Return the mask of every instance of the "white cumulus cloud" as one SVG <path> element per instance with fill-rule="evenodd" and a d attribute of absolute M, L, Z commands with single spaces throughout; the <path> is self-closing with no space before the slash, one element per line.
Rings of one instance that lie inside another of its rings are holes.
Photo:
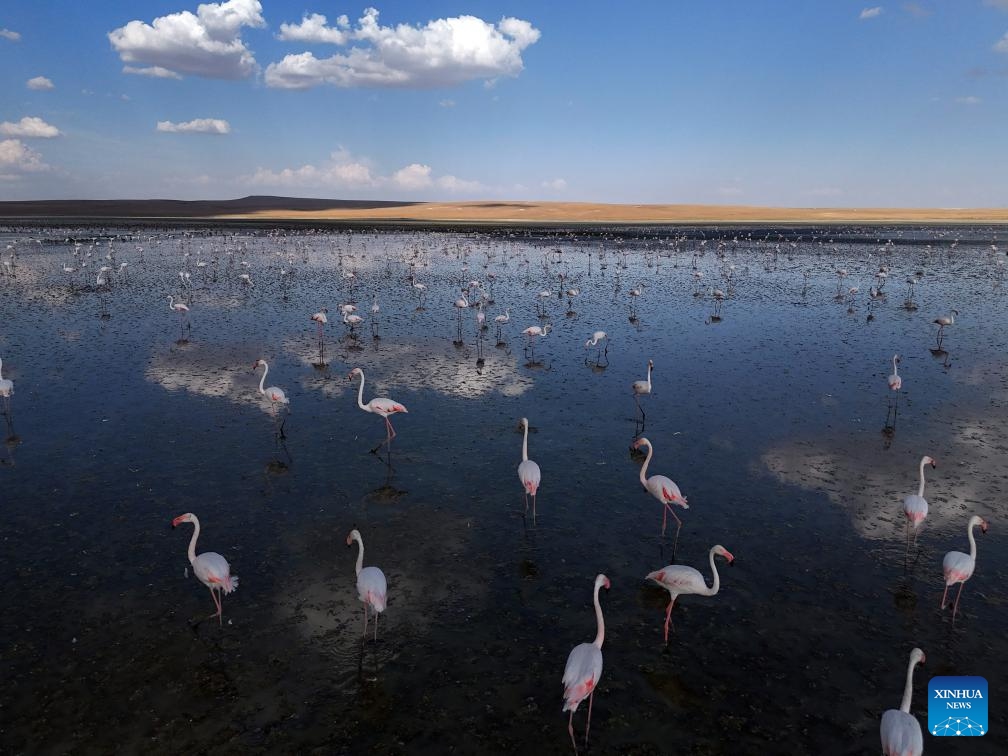
<path fill-rule="evenodd" d="M 993 46 L 993 49 L 998 52 L 1004 53 L 1008 53 L 1008 32 L 1006 32 L 1004 36 Z"/>
<path fill-rule="evenodd" d="M 163 69 L 176 73 L 223 79 L 240 79 L 252 75 L 257 69 L 253 54 L 245 45 L 240 36 L 243 27 L 261 27 L 265 25 L 260 0 L 230 0 L 222 3 L 208 3 L 199 5 L 196 13 L 183 11 L 155 18 L 151 25 L 136 19 L 107 34 L 113 48 L 134 74 L 146 67 Z"/>
<path fill-rule="evenodd" d="M 16 173 L 46 171 L 49 167 L 42 160 L 40 154 L 28 147 L 18 139 L 0 140 L 0 175 L 11 177 L 11 172 Z"/>
<path fill-rule="evenodd" d="M 397 187 L 409 191 L 413 191 L 429 187 L 433 184 L 431 177 L 431 167 L 414 163 L 402 168 L 394 173 L 391 178 L 392 184 Z"/>
<path fill-rule="evenodd" d="M 210 119 L 204 118 L 184 122 L 174 123 L 170 121 L 157 121 L 157 131 L 172 133 L 194 133 L 223 135 L 230 133 L 230 125 L 228 121 L 221 119 Z"/>
<path fill-rule="evenodd" d="M 54 85 L 52 81 L 46 77 L 42 76 L 38 76 L 27 80 L 26 85 L 29 89 L 36 90 L 50 90 L 54 89 Z"/>
<path fill-rule="evenodd" d="M 485 192 L 486 188 L 483 184 L 477 181 L 464 180 L 452 175 L 446 175 L 438 178 L 435 182 L 438 188 L 454 194 L 468 194 L 472 195 Z"/>
<path fill-rule="evenodd" d="M 876 6 L 874 7 L 864 8 L 859 15 L 859 19 L 862 20 L 870 19 L 879 17 L 883 12 L 883 6 Z"/>
<path fill-rule="evenodd" d="M 542 181 L 541 187 L 555 191 L 564 191 L 567 187 L 567 183 L 565 179 L 561 178 L 557 178 L 552 180 Z"/>
<path fill-rule="evenodd" d="M 367 163 L 353 156 L 346 150 L 340 149 L 331 154 L 328 161 L 320 166 L 306 164 L 298 168 L 285 168 L 278 171 L 261 167 L 257 169 L 253 175 L 243 180 L 250 184 L 260 186 L 307 187 L 357 189 L 377 186 L 381 182 L 373 174 Z"/>
<path fill-rule="evenodd" d="M 21 37 L 20 33 L 15 31 L 10 30 L 5 28 L 0 28 L 0 37 L 4 38 L 11 41 L 20 41 Z"/>
<path fill-rule="evenodd" d="M 524 68 L 522 52 L 540 38 L 540 31 L 524 20 L 505 17 L 495 25 L 471 15 L 433 20 L 420 27 L 402 23 L 394 27 L 379 25 L 377 9 L 367 8 L 355 27 L 337 30 L 349 41 L 359 43 L 346 52 L 325 58 L 317 58 L 310 52 L 289 55 L 267 67 L 265 75 L 266 86 L 292 89 L 307 88 L 327 84 L 339 87 L 398 87 L 427 88 L 451 86 L 478 79 L 490 80 L 503 76 L 517 76 Z"/>
<path fill-rule="evenodd" d="M 160 66 L 139 67 L 129 66 L 123 66 L 122 72 L 128 74 L 139 75 L 157 78 L 183 79 L 181 75 L 174 71 L 169 70 Z"/>
<path fill-rule="evenodd" d="M 32 138 L 51 138 L 59 136 L 61 132 L 55 127 L 47 123 L 39 117 L 26 117 L 16 123 L 4 121 L 0 123 L 0 135 L 11 137 Z"/>
<path fill-rule="evenodd" d="M 350 39 L 347 31 L 349 27 L 349 19 L 345 14 L 337 18 L 335 29 L 328 26 L 327 16 L 320 14 L 314 13 L 304 16 L 300 24 L 294 24 L 282 23 L 277 38 L 286 41 L 296 41 L 312 43 L 323 43 L 339 45 L 345 44 Z"/>

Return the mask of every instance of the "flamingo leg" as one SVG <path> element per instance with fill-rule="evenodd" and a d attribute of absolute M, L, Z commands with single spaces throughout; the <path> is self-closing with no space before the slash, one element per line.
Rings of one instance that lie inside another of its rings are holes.
<path fill-rule="evenodd" d="M 534 494 L 532 495 L 533 515 L 533 524 L 535 524 L 536 520 L 536 495 Z"/>
<path fill-rule="evenodd" d="M 593 689 L 589 697 L 589 707 L 586 728 L 585 743 L 586 748 L 588 744 L 588 739 L 590 728 L 591 715 L 593 699 L 594 689 Z"/>
<path fill-rule="evenodd" d="M 363 607 L 364 613 L 364 620 L 363 633 L 362 638 L 366 640 L 367 615 L 367 603 L 365 602 Z"/>
<path fill-rule="evenodd" d="M 948 584 L 946 584 L 946 585 L 941 602 L 940 609 L 944 609 L 946 605 L 947 592 L 948 588 Z"/>
<path fill-rule="evenodd" d="M 213 601 L 216 608 L 216 612 L 207 618 L 218 618 L 220 626 L 222 623 L 222 609 L 221 605 L 220 600 L 215 592 L 213 588 L 209 588 L 211 595 Z"/>
<path fill-rule="evenodd" d="M 375 612 L 374 634 L 374 639 L 376 642 L 377 638 L 377 629 L 379 613 Z"/>
<path fill-rule="evenodd" d="M 668 636 L 669 632 L 671 611 L 672 611 L 674 604 L 674 598 L 671 598 L 666 610 L 666 618 L 664 628 L 664 641 L 667 646 L 668 640 Z"/>
<path fill-rule="evenodd" d="M 572 718 L 574 713 L 573 708 L 570 713 L 569 719 L 568 730 L 575 753 L 577 755 L 577 747 L 573 732 Z"/>
<path fill-rule="evenodd" d="M 910 545 L 910 521 L 907 517 L 906 528 L 906 550 L 908 554 Z"/>
<path fill-rule="evenodd" d="M 964 581 L 960 582 L 960 586 L 956 596 L 955 603 L 954 601 L 953 619 L 954 621 L 957 611 L 957 609 L 962 590 L 964 586 Z"/>

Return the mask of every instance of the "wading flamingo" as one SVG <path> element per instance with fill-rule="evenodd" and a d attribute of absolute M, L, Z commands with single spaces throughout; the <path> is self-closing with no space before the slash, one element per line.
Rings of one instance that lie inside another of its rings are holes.
<path fill-rule="evenodd" d="M 310 320 L 317 323 L 317 333 L 319 345 L 319 351 L 320 357 L 319 364 L 325 366 L 324 355 L 324 328 L 328 323 L 327 314 L 329 309 L 323 308 L 311 316 Z"/>
<path fill-rule="evenodd" d="M 536 518 L 536 499 L 537 491 L 541 481 L 541 472 L 537 463 L 529 459 L 527 448 L 529 425 L 528 419 L 523 417 L 520 421 L 524 431 L 522 454 L 522 461 L 518 467 L 518 475 L 523 487 L 525 495 L 525 512 L 528 508 L 528 496 L 532 495 L 533 515 L 533 522 Z"/>
<path fill-rule="evenodd" d="M 500 342 L 501 338 L 502 327 L 509 322 L 510 317 L 509 312 L 509 308 L 506 308 L 505 314 L 498 315 L 494 318 L 497 328 L 497 341 Z"/>
<path fill-rule="evenodd" d="M 945 316 L 941 316 L 933 320 L 933 323 L 939 325 L 939 329 L 937 333 L 937 341 L 940 349 L 943 338 L 944 327 L 952 325 L 955 321 L 955 316 L 959 315 L 958 310 L 952 309 L 949 315 Z"/>
<path fill-rule="evenodd" d="M 592 347 L 597 347 L 599 343 L 603 341 L 605 342 L 604 351 L 607 356 L 608 349 L 608 338 L 606 332 L 600 330 L 594 332 L 591 337 L 585 343 L 585 348 L 588 349 Z M 601 353 L 601 348 L 600 352 L 597 356 L 597 361 Z"/>
<path fill-rule="evenodd" d="M 360 383 L 357 401 L 359 408 L 367 412 L 379 415 L 384 418 L 387 428 L 387 438 L 385 443 L 389 443 L 397 435 L 389 419 L 390 415 L 397 413 L 408 413 L 407 409 L 401 404 L 391 399 L 380 397 L 373 398 L 366 404 L 362 400 L 365 377 L 363 370 L 355 367 L 348 375 L 348 380 L 352 380 L 355 376 L 360 375 Z M 380 444 L 371 450 L 373 454 L 382 445 Z"/>
<path fill-rule="evenodd" d="M 649 573 L 645 579 L 653 581 L 670 592 L 670 600 L 666 610 L 666 616 L 664 628 L 664 640 L 667 645 L 671 612 L 677 597 L 684 594 L 690 594 L 708 596 L 714 596 L 719 592 L 720 584 L 719 574 L 716 567 L 714 559 L 715 555 L 724 556 L 731 565 L 735 557 L 721 545 L 714 545 L 709 552 L 709 560 L 713 575 L 713 585 L 708 587 L 702 574 L 693 567 L 681 565 L 669 565 L 659 570 Z"/>
<path fill-rule="evenodd" d="M 168 297 L 169 307 L 170 311 L 174 312 L 179 316 L 180 332 L 180 339 L 184 339 L 183 321 L 187 318 L 190 308 L 185 304 L 181 302 L 175 303 L 173 296 L 169 295 Z"/>
<path fill-rule="evenodd" d="M 649 359 L 648 364 L 647 379 L 633 382 L 631 387 L 638 409 L 641 413 L 641 419 L 643 423 L 645 415 L 643 410 L 639 403 L 639 397 L 642 395 L 650 395 L 652 389 L 651 376 L 653 368 L 653 361 Z"/>
<path fill-rule="evenodd" d="M 920 484 L 917 494 L 913 494 L 906 496 L 903 502 L 903 510 L 907 523 L 907 550 L 910 545 L 910 531 L 912 526 L 915 545 L 918 530 L 928 514 L 928 504 L 923 496 L 925 484 L 924 469 L 927 464 L 931 465 L 933 469 L 936 468 L 936 462 L 931 456 L 925 456 L 920 460 L 919 471 Z"/>
<path fill-rule="evenodd" d="M 531 326 L 523 330 L 522 334 L 528 338 L 528 342 L 525 348 L 526 350 L 526 356 L 528 356 L 527 352 L 530 348 L 534 358 L 534 345 L 535 337 L 546 337 L 552 328 L 552 326 L 548 324 L 542 327 L 538 326 Z"/>
<path fill-rule="evenodd" d="M 589 706 L 584 743 L 587 745 L 590 728 L 590 722 L 594 691 L 601 675 L 603 667 L 602 647 L 605 633 L 603 616 L 599 600 L 599 591 L 601 587 L 610 588 L 610 580 L 602 573 L 595 578 L 593 598 L 597 622 L 597 634 L 593 643 L 582 643 L 573 648 L 568 657 L 562 681 L 564 688 L 564 704 L 563 711 L 570 711 L 568 729 L 576 754 L 577 746 L 574 738 L 572 721 L 574 713 L 586 696 L 589 700 Z"/>
<path fill-rule="evenodd" d="M 200 531 L 200 524 L 195 514 L 185 513 L 173 519 L 171 526 L 175 527 L 184 522 L 191 522 L 194 526 L 194 531 L 188 547 L 188 556 L 195 575 L 209 589 L 216 608 L 215 614 L 209 617 L 217 617 L 220 625 L 222 621 L 222 607 L 220 593 L 230 594 L 238 587 L 239 577 L 231 574 L 229 565 L 225 558 L 216 552 L 205 552 L 196 556 L 195 547 Z"/>
<path fill-rule="evenodd" d="M 674 554 L 682 524 L 672 507 L 673 503 L 684 509 L 689 509 L 686 497 L 682 495 L 677 485 L 667 477 L 660 475 L 646 477 L 647 469 L 653 454 L 653 448 L 650 441 L 644 437 L 640 437 L 633 445 L 633 449 L 638 449 L 642 446 L 646 446 L 648 450 L 646 458 L 640 470 L 639 475 L 640 482 L 651 495 L 663 503 L 663 510 L 662 535 L 664 535 L 667 521 L 667 514 L 671 513 L 677 524 L 677 529 L 675 543 L 673 549 Z"/>
<path fill-rule="evenodd" d="M 970 518 L 967 531 L 970 548 L 970 554 L 954 551 L 947 552 L 943 560 L 943 572 L 946 585 L 941 604 L 941 609 L 945 608 L 948 588 L 956 583 L 960 584 L 955 600 L 953 614 L 953 621 L 956 614 L 959 600 L 964 583 L 971 577 L 975 570 L 976 550 L 976 544 L 973 533 L 973 528 L 979 524 L 983 533 L 987 533 L 988 523 L 982 518 L 975 515 Z"/>
<path fill-rule="evenodd" d="M 3 399 L 5 414 L 9 414 L 10 399 L 13 395 L 14 391 L 13 380 L 2 378 L 2 359 L 0 359 L 0 395 Z"/>
<path fill-rule="evenodd" d="M 892 359 L 893 365 L 893 373 L 888 378 L 888 385 L 891 390 L 896 391 L 900 391 L 902 384 L 902 380 L 898 373 L 897 365 L 900 360 L 898 355 L 894 354 Z"/>
<path fill-rule="evenodd" d="M 348 547 L 355 541 L 359 546 L 356 564 L 356 571 L 357 579 L 356 584 L 359 598 L 364 604 L 364 621 L 363 638 L 366 638 L 366 631 L 368 619 L 368 606 L 372 609 L 375 619 L 374 638 L 377 639 L 377 633 L 378 615 L 385 610 L 387 601 L 387 583 L 384 573 L 378 567 L 370 566 L 362 569 L 364 548 L 361 536 L 357 529 L 353 529 L 348 535 L 346 541 Z"/>
<path fill-rule="evenodd" d="M 902 701 L 899 709 L 892 709 L 885 711 L 882 717 L 880 729 L 881 744 L 884 756 L 920 756 L 923 752 L 923 741 L 921 728 L 917 719 L 909 713 L 912 695 L 914 669 L 918 663 L 925 663 L 925 653 L 919 648 L 915 648 L 911 651 Z"/>
<path fill-rule="evenodd" d="M 265 360 L 259 359 L 253 364 L 252 369 L 255 370 L 261 365 L 264 369 L 258 389 L 260 393 L 267 397 L 270 400 L 275 422 L 277 418 L 277 404 L 289 406 L 289 400 L 282 389 L 275 386 L 264 389 L 264 384 L 269 368 Z M 279 431 L 282 438 L 283 436 L 283 425 L 281 425 Z M 286 421 L 286 416 L 284 422 Z"/>

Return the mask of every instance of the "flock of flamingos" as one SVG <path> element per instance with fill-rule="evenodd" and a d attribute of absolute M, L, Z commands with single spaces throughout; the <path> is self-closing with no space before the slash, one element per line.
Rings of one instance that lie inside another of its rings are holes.
<path fill-rule="evenodd" d="M 587 715 L 583 742 L 588 743 L 593 697 L 602 675 L 605 628 L 599 591 L 611 588 L 608 576 L 600 573 L 593 582 L 593 601 L 597 626 L 595 639 L 572 648 L 563 671 L 563 711 L 569 712 L 568 730 L 575 753 L 578 749 L 573 726 L 573 715 L 587 698 Z M 926 659 L 923 650 L 911 650 L 901 705 L 882 714 L 880 732 L 883 754 L 905 756 L 923 753 L 921 725 L 910 712 L 914 668 Z M 700 570 L 672 563 L 645 576 L 669 592 L 663 631 L 667 645 L 673 607 L 680 595 L 715 596 L 721 585 L 715 560 L 718 556 L 732 564 L 734 555 L 719 543 L 708 550 L 713 582 L 709 585 Z M 214 552 L 195 552 L 201 525 L 194 513 L 176 516 L 171 525 L 193 524 L 187 555 L 196 578 L 209 589 L 215 608 L 214 616 L 222 624 L 222 596 L 236 591 L 239 581 L 224 556 Z M 386 610 L 388 585 L 384 572 L 376 566 L 364 566 L 364 544 L 361 532 L 355 528 L 346 537 L 347 546 L 357 543 L 356 589 L 363 606 L 363 637 L 366 642 L 369 620 L 373 615 L 375 640 L 379 616 Z M 647 451 L 638 475 L 642 488 L 662 505 L 661 535 L 665 534 L 669 514 L 677 523 L 672 560 L 682 524 L 676 510 L 690 506 L 676 483 L 664 475 L 647 475 L 654 451 L 650 440 L 638 433 L 632 449 Z M 977 552 L 974 530 L 988 531 L 988 522 L 979 516 L 971 516 L 966 527 L 970 553 L 949 550 L 942 563 L 945 586 L 940 608 L 947 606 L 949 588 L 957 587 L 952 614 L 955 619 L 963 587 L 975 572 Z M 364 402 L 365 374 L 358 366 L 346 378 L 359 380 L 356 403 L 360 410 L 380 416 L 385 423 L 386 439 L 371 451 L 390 445 L 396 435 L 391 416 L 407 412 L 405 405 L 393 399 L 379 396 Z M 902 504 L 906 522 L 906 546 L 908 554 L 929 511 L 925 495 L 925 468 L 938 465 L 930 455 L 921 457 L 917 492 L 906 496 Z M 536 499 L 542 478 L 539 465 L 528 456 L 529 420 L 522 417 L 523 441 L 517 474 L 534 523 L 536 515 Z M 262 370 L 258 391 L 271 405 L 277 434 L 282 436 L 289 399 L 282 388 L 265 385 L 270 366 L 260 358 L 251 368 Z M 459 333 L 463 309 L 477 308 L 477 326 L 481 331 L 487 328 L 484 310 L 488 300 L 484 283 L 460 281 L 461 295 L 453 304 L 459 314 Z M 190 275 L 188 262 L 179 274 L 184 296 L 168 298 L 169 311 L 178 316 L 181 335 L 185 337 L 190 306 L 184 302 Z M 651 393 L 654 362 L 647 361 L 645 378 L 627 387 L 627 395 L 634 397 L 643 430 L 644 410 L 640 402 Z M 722 272 L 729 292 L 716 288 L 701 292 L 695 256 L 693 266 L 698 296 L 710 296 L 718 307 L 731 293 L 731 272 L 726 264 Z M 363 319 L 353 301 L 340 305 L 341 320 L 354 336 Z M 418 281 L 416 260 L 407 261 L 411 270 L 406 283 L 423 308 L 427 287 Z M 9 423 L 14 382 L 2 377 L 3 363 L 0 359 L 0 394 Z M 329 323 L 327 307 L 309 316 L 318 325 L 319 359 L 324 360 L 324 327 Z M 897 355 L 892 356 L 892 373 L 886 381 L 894 398 L 904 388 Z M 585 341 L 585 349 L 608 353 L 608 337 L 604 331 L 596 331 Z M 935 318 L 939 350 L 947 329 L 953 326 L 959 311 Z M 95 280 L 95 290 L 103 291 L 116 271 L 110 254 L 110 265 L 102 265 Z M 521 332 L 529 340 L 525 351 L 534 350 L 534 340 L 550 333 L 550 326 L 533 325 Z M 848 301 L 858 290 L 842 286 L 847 270 L 837 269 L 837 301 Z M 88 265 L 79 243 L 63 271 L 71 273 Z M 890 269 L 880 265 L 871 294 L 873 299 L 881 292 Z M 640 286 L 629 291 L 631 323 L 636 316 L 635 304 L 644 287 Z M 911 296 L 917 278 L 910 276 L 905 308 L 916 309 Z M 510 308 L 494 319 L 499 332 L 510 320 Z M 563 273 L 559 293 L 572 301 L 581 291 L 575 288 L 563 289 Z M 254 286 L 249 272 L 237 277 L 243 289 Z M 380 308 L 375 295 L 371 307 L 372 319 L 376 321 Z M 551 295 L 547 288 L 540 293 L 540 302 Z M 352 287 L 353 272 L 343 274 Z M 208 266 L 205 260 L 197 260 L 198 269 Z M 119 273 L 125 275 L 126 263 L 120 264 Z"/>

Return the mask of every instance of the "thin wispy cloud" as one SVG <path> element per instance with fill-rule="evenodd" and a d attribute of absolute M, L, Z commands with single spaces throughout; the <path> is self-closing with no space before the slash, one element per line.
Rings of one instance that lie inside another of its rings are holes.
<path fill-rule="evenodd" d="M 429 88 L 455 86 L 471 80 L 492 80 L 504 76 L 517 76 L 524 68 L 522 52 L 540 39 L 540 31 L 524 20 L 508 17 L 493 24 L 471 15 L 433 20 L 420 27 L 402 23 L 394 27 L 379 25 L 377 9 L 367 8 L 355 27 L 335 29 L 311 22 L 318 14 L 304 18 L 300 26 L 283 25 L 287 33 L 326 34 L 355 43 L 350 51 L 319 59 L 311 51 L 289 55 L 265 68 L 265 83 L 271 88 L 303 89 L 324 85 L 348 88 L 367 87 Z"/>
<path fill-rule="evenodd" d="M 955 98 L 955 102 L 959 104 L 970 105 L 976 105 L 982 102 L 981 98 L 972 95 L 970 96 L 963 96 Z"/>
<path fill-rule="evenodd" d="M 564 191 L 567 187 L 567 181 L 562 178 L 557 178 L 551 180 L 543 181 L 541 185 L 544 188 L 554 191 Z"/>
<path fill-rule="evenodd" d="M 998 52 L 1004 53 L 1008 53 L 1008 32 L 1006 32 L 1004 36 L 993 46 L 993 49 Z"/>
<path fill-rule="evenodd" d="M 15 42 L 20 41 L 22 35 L 18 32 L 14 31 L 4 28 L 0 28 L 0 37 Z"/>
<path fill-rule="evenodd" d="M 41 155 L 27 146 L 18 139 L 0 140 L 0 178 L 9 179 L 16 178 L 18 174 L 45 171 L 50 168 L 42 160 Z"/>
<path fill-rule="evenodd" d="M 196 13 L 183 11 L 155 18 L 152 23 L 134 20 L 108 33 L 109 42 L 125 64 L 124 73 L 142 73 L 151 68 L 159 68 L 176 73 L 221 79 L 240 79 L 249 77 L 258 70 L 254 57 L 241 38 L 243 27 L 261 27 L 265 25 L 260 0 L 230 0 L 222 3 L 208 3 L 199 5 Z"/>
<path fill-rule="evenodd" d="M 160 132 L 175 133 L 189 133 L 222 135 L 229 134 L 231 130 L 229 122 L 222 119 L 196 119 L 186 122 L 174 123 L 170 121 L 157 121 L 156 130 Z"/>
<path fill-rule="evenodd" d="M 26 117 L 15 123 L 6 121 L 0 123 L 0 135 L 9 137 L 32 138 L 52 138 L 60 136 L 61 132 L 56 127 L 49 124 L 39 117 Z"/>
<path fill-rule="evenodd" d="M 448 99 L 443 99 L 439 101 L 440 107 L 447 108 L 451 108 L 455 106 L 455 101 Z"/>
<path fill-rule="evenodd" d="M 877 7 L 864 8 L 859 15 L 859 20 L 864 20 L 876 18 L 882 14 L 884 9 L 883 6 L 875 6 Z"/>
<path fill-rule="evenodd" d="M 32 90 L 42 91 L 54 89 L 54 85 L 51 80 L 44 76 L 36 76 L 26 81 L 26 87 Z"/>

